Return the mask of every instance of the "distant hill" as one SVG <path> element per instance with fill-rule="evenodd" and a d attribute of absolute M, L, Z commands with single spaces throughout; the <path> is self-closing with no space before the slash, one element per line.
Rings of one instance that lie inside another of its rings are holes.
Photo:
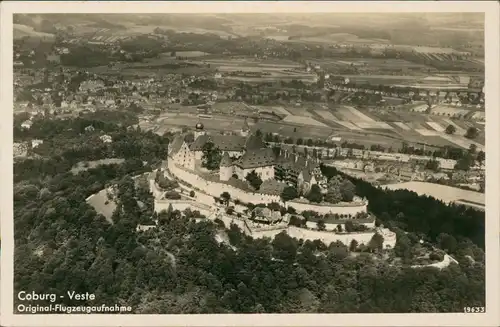
<path fill-rule="evenodd" d="M 19 39 L 28 36 L 28 37 L 45 38 L 51 39 L 55 38 L 55 35 L 50 33 L 41 32 L 35 31 L 33 27 L 20 24 L 13 24 L 14 33 L 13 34 L 14 39 Z"/>

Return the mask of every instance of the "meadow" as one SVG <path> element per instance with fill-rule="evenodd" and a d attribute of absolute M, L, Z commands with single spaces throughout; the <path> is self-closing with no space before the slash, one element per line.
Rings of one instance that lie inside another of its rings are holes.
<path fill-rule="evenodd" d="M 480 204 L 485 205 L 485 194 L 444 185 L 436 184 L 432 183 L 411 181 L 403 183 L 393 184 L 382 186 L 391 190 L 406 189 L 415 192 L 420 195 L 431 196 L 444 202 L 449 203 L 464 199 L 470 201 Z"/>
<path fill-rule="evenodd" d="M 94 161 L 80 162 L 76 164 L 76 165 L 72 167 L 71 172 L 75 175 L 76 175 L 82 171 L 98 167 L 100 165 L 120 164 L 124 162 L 124 159 L 120 158 L 109 158 L 107 159 L 98 160 Z"/>

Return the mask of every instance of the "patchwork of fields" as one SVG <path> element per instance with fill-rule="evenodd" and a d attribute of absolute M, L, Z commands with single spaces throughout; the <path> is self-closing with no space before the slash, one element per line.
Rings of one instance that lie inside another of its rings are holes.
<path fill-rule="evenodd" d="M 197 62 L 193 61 L 193 63 L 202 64 L 208 64 L 224 74 L 224 78 L 233 80 L 248 81 L 248 82 L 255 81 L 291 80 L 300 80 L 306 82 L 314 82 L 318 77 L 312 73 L 308 73 L 304 71 L 302 65 L 292 61 L 284 59 L 257 59 L 249 57 L 240 57 L 238 58 L 229 58 L 219 59 L 207 58 L 202 61 Z M 258 74 L 253 76 L 245 73 Z"/>
<path fill-rule="evenodd" d="M 362 111 L 349 106 L 336 106 L 333 108 L 326 108 L 310 110 L 325 124 L 337 129 L 342 128 L 356 133 L 375 131 L 386 131 L 383 133 L 395 133 L 400 137 L 411 142 L 424 143 L 439 146 L 458 146 L 465 149 L 469 148 L 471 144 L 475 144 L 480 150 L 485 147 L 478 142 L 467 139 L 463 136 L 467 128 L 471 126 L 477 126 L 473 123 L 461 120 L 454 121 L 448 118 L 412 112 L 398 111 Z M 448 135 L 445 131 L 448 125 L 455 125 L 456 131 L 454 135 Z M 294 108 L 293 114 L 298 117 L 300 108 Z M 314 125 L 306 119 L 302 118 L 307 124 Z M 286 122 L 294 122 L 291 118 Z"/>

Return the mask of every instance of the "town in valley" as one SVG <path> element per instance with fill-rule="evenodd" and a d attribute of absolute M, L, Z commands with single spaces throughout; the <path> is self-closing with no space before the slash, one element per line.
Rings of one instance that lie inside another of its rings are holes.
<path fill-rule="evenodd" d="M 485 105 L 484 16 L 472 13 L 288 14 L 18 14 L 14 15 L 14 232 L 15 238 L 14 291 L 94 294 L 88 304 L 114 303 L 132 308 L 133 313 L 154 314 L 210 313 L 350 313 L 463 312 L 463 307 L 485 307 Z M 60 302 L 71 306 L 71 296 Z"/>

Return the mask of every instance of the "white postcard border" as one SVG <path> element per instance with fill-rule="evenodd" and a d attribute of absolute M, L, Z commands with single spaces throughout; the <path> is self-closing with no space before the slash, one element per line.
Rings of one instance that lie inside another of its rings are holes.
<path fill-rule="evenodd" d="M 499 271 L 499 196 L 500 192 L 499 163 L 500 118 L 499 101 L 500 86 L 499 53 L 499 4 L 493 1 L 421 2 L 387 1 L 382 2 L 334 2 L 312 1 L 290 2 L 237 2 L 233 1 L 221 2 L 77 2 L 5 2 L 1 4 L 1 70 L 2 74 L 0 96 L 2 107 L 0 124 L 2 135 L 1 165 L 3 178 L 0 213 L 2 218 L 1 234 L 3 241 L 1 260 L 1 326 L 8 326 L 368 326 L 385 326 L 389 325 L 408 326 L 496 326 L 500 324 L 498 310 L 500 289 L 498 281 Z M 217 315 L 13 315 L 13 249 L 14 245 L 13 226 L 13 148 L 12 126 L 13 122 L 13 67 L 12 42 L 13 38 L 12 13 L 80 13 L 188 13 L 301 12 L 305 13 L 322 12 L 485 12 L 485 71 L 487 155 L 486 160 L 486 237 L 486 314 L 480 314 L 324 314 L 257 314 L 249 315 L 239 314 Z"/>

